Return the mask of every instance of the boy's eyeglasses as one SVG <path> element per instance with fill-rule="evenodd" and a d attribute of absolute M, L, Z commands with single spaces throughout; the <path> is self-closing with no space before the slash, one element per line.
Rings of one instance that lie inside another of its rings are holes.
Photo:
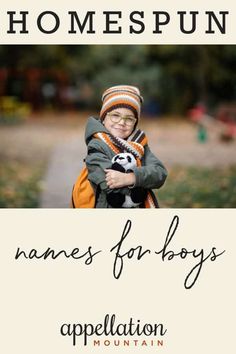
<path fill-rule="evenodd" d="M 107 114 L 110 118 L 113 123 L 119 123 L 122 119 L 124 120 L 124 124 L 128 126 L 134 126 L 137 120 L 135 117 L 129 116 L 123 116 L 117 113 L 107 113 Z"/>

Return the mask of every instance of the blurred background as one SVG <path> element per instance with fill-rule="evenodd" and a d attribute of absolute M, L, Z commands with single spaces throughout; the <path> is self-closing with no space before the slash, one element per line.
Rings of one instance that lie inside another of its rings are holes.
<path fill-rule="evenodd" d="M 169 171 L 169 175 L 165 185 L 157 193 L 161 207 L 194 208 L 232 208 L 236 207 L 236 46 L 178 45 L 158 46 L 140 45 L 122 46 L 96 45 L 92 46 L 22 45 L 16 46 L 0 45 L 0 208 L 69 207 L 70 197 L 73 184 L 82 167 L 86 151 L 84 140 L 84 129 L 88 116 L 99 114 L 102 92 L 110 86 L 118 84 L 132 84 L 140 88 L 144 101 L 140 126 L 146 131 L 151 149 L 162 161 Z"/>

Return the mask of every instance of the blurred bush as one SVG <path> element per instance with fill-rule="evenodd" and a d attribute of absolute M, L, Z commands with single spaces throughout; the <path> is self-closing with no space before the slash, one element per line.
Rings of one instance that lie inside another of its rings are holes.
<path fill-rule="evenodd" d="M 0 97 L 0 123 L 8 124 L 12 124 L 20 122 L 26 120 L 29 115 L 31 110 L 29 104 L 19 102 L 17 98 L 13 96 L 2 96 L 4 97 Z"/>
<path fill-rule="evenodd" d="M 22 163 L 6 161 L 0 165 L 0 208 L 35 208 L 39 206 L 40 183 L 40 179 L 43 171 L 41 167 L 33 168 L 32 166 L 24 165 Z"/>

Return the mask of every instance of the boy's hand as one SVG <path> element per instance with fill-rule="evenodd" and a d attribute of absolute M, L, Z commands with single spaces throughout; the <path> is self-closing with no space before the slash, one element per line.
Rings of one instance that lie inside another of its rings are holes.
<path fill-rule="evenodd" d="M 123 173 L 115 170 L 109 169 L 105 169 L 106 177 L 105 179 L 108 187 L 111 189 L 118 188 L 122 188 L 122 187 L 134 185 L 136 181 L 134 173 Z"/>

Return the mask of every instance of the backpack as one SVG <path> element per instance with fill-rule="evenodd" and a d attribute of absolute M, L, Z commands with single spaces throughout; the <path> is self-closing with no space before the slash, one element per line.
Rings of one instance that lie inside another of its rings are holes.
<path fill-rule="evenodd" d="M 77 179 L 74 185 L 72 190 L 72 194 L 71 207 L 74 208 L 95 208 L 95 204 L 96 200 L 94 190 L 89 180 L 88 179 L 88 171 L 86 166 L 84 166 Z"/>

